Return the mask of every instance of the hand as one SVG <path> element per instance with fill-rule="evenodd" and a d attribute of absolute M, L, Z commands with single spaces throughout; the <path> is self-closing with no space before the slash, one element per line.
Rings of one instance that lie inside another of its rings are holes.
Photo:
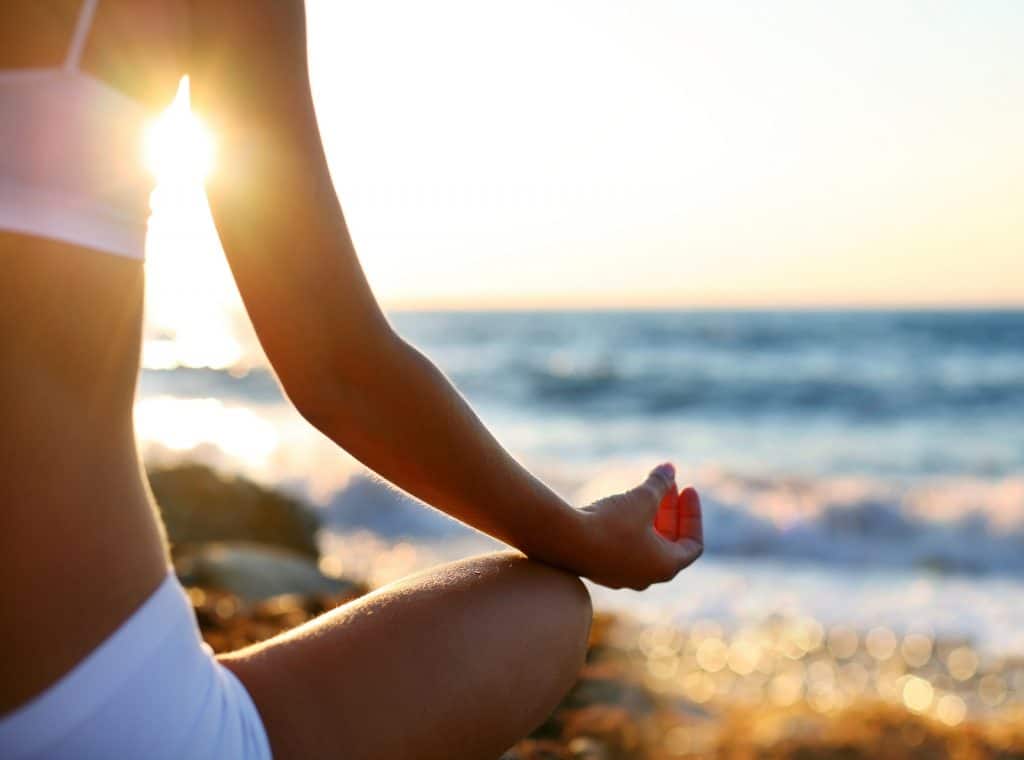
<path fill-rule="evenodd" d="M 587 546 L 586 558 L 582 562 L 581 574 L 595 582 L 614 589 L 625 588 L 643 590 L 653 583 L 668 581 L 699 558 L 703 551 L 702 522 L 699 497 L 693 488 L 688 487 L 676 496 L 675 473 L 671 464 L 664 464 L 654 469 L 643 483 L 627 492 L 606 497 L 581 509 Z"/>

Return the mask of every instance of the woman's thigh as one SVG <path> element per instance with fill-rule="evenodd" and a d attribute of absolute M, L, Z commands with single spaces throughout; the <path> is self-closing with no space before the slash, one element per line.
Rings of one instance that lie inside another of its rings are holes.
<path fill-rule="evenodd" d="M 584 660 L 591 617 L 589 594 L 578 578 L 510 551 L 479 556 L 445 565 L 402 579 L 265 643 L 221 658 L 245 684 L 261 712 L 276 758 L 494 758 L 543 721 L 572 684 Z"/>

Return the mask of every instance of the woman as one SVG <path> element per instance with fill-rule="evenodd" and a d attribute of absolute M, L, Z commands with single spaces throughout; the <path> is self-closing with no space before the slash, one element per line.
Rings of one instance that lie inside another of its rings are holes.
<path fill-rule="evenodd" d="M 435 365 L 391 330 L 363 276 L 329 178 L 309 92 L 302 2 L 20 0 L 0 9 L 0 477 L 3 529 L 0 533 L 0 658 L 0 757 L 218 757 L 471 758 L 496 756 L 543 720 L 571 685 L 583 660 L 592 609 L 579 575 L 608 586 L 639 589 L 671 578 L 701 554 L 699 532 L 673 541 L 651 527 L 659 500 L 675 488 L 672 466 L 661 466 L 636 488 L 575 510 L 504 452 Z M 136 451 L 132 419 L 141 337 L 144 232 L 150 181 L 137 164 L 142 123 L 169 102 L 183 73 L 190 74 L 193 104 L 218 136 L 219 170 L 206 188 L 217 229 L 250 318 L 284 391 L 305 418 L 371 469 L 416 496 L 518 549 L 451 563 L 401 580 L 261 645 L 215 659 L 201 644 L 191 610 L 170 568 L 167 546 Z M 696 509 L 696 495 L 688 489 L 679 502 Z"/>

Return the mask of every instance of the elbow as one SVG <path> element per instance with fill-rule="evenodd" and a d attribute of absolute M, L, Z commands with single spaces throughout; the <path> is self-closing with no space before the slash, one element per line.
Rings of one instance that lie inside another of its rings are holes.
<path fill-rule="evenodd" d="M 328 398 L 329 391 L 333 387 L 325 381 L 315 394 L 311 390 L 304 387 L 300 390 L 286 388 L 285 393 L 294 408 L 305 421 L 322 433 L 331 437 L 328 431 L 331 426 L 329 420 L 331 409 L 336 416 L 338 406 L 344 394 L 335 389 L 336 393 L 333 400 Z"/>
<path fill-rule="evenodd" d="M 383 378 L 395 377 L 396 373 L 392 368 L 400 347 L 404 343 L 399 336 L 389 330 L 357 345 L 338 346 L 331 352 L 329 357 L 312 363 L 298 376 L 282 382 L 286 396 L 301 416 L 319 431 L 333 438 L 348 409 L 365 398 L 367 392 L 380 384 Z"/>
<path fill-rule="evenodd" d="M 338 441 L 340 433 L 339 426 L 343 424 L 345 411 L 354 403 L 353 387 L 342 378 L 325 373 L 322 377 L 312 376 L 300 383 L 292 383 L 290 387 L 286 387 L 286 394 L 296 410 L 306 422 L 332 440 Z"/>

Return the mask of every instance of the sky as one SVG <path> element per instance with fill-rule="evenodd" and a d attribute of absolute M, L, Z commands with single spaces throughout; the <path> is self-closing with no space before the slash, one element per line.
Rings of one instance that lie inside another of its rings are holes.
<path fill-rule="evenodd" d="M 1010 0 L 969 2 L 689 2 L 681 0 L 486 3 L 453 1 L 356 3 L 316 0 L 308 3 L 309 53 L 315 102 L 336 188 L 368 279 L 385 308 L 896 306 L 1024 305 L 1024 54 L 1024 4 Z M 150 254 L 180 263 L 182 245 L 191 246 L 194 265 L 217 269 L 215 235 L 195 197 L 187 203 L 164 202 L 151 223 Z"/>

